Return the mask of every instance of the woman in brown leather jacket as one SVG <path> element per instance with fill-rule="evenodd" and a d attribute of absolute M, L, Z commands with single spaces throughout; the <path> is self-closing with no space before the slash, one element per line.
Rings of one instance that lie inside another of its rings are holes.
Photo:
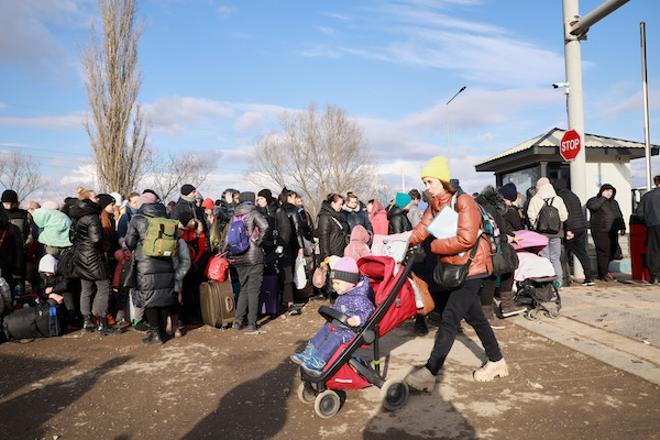
<path fill-rule="evenodd" d="M 471 196 L 457 191 L 449 184 L 450 176 L 447 158 L 438 156 L 426 163 L 421 172 L 422 180 L 432 199 L 420 223 L 413 229 L 411 245 L 415 245 L 425 242 L 432 253 L 438 256 L 441 262 L 454 265 L 465 265 L 468 261 L 470 252 L 476 244 L 477 249 L 470 265 L 467 277 L 463 285 L 459 288 L 449 292 L 447 303 L 442 313 L 442 323 L 437 332 L 433 349 L 425 366 L 416 369 L 406 377 L 406 381 L 412 388 L 422 391 L 432 391 L 435 383 L 435 377 L 440 370 L 453 344 L 462 318 L 474 328 L 484 347 L 489 360 L 473 373 L 474 379 L 481 382 L 490 381 L 498 376 L 503 377 L 508 375 L 507 367 L 492 329 L 482 311 L 479 293 L 483 280 L 492 272 L 489 243 L 486 238 L 481 236 L 481 211 Z M 455 236 L 440 239 L 436 239 L 426 230 L 436 216 L 445 206 L 449 208 L 453 205 L 458 214 L 457 230 Z M 431 280 L 426 280 L 433 291 L 440 287 Z"/>

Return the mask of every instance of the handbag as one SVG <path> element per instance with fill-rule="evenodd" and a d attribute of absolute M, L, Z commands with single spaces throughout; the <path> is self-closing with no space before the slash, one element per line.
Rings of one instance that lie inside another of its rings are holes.
<path fill-rule="evenodd" d="M 121 278 L 121 287 L 126 288 L 137 288 L 137 262 L 133 255 L 126 258 L 122 269 Z"/>
<path fill-rule="evenodd" d="M 455 290 L 462 287 L 469 272 L 469 268 L 479 246 L 481 235 L 479 235 L 476 242 L 469 255 L 467 263 L 460 265 L 450 264 L 439 261 L 438 262 L 433 272 L 433 278 L 435 282 L 441 290 Z"/>
<path fill-rule="evenodd" d="M 218 282 L 222 282 L 226 281 L 228 277 L 229 267 L 229 261 L 225 257 L 225 253 L 218 255 L 216 255 L 210 258 L 206 268 L 205 274 L 207 279 L 212 280 Z"/>
<path fill-rule="evenodd" d="M 500 246 L 499 252 L 492 255 L 493 275 L 498 276 L 515 272 L 519 264 L 518 256 L 512 245 L 504 241 Z"/>

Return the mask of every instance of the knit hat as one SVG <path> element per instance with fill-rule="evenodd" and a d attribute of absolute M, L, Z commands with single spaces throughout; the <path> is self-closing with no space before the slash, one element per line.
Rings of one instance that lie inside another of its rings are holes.
<path fill-rule="evenodd" d="M 150 204 L 157 203 L 158 200 L 156 196 L 153 192 L 147 192 L 145 191 L 140 197 L 140 204 Z"/>
<path fill-rule="evenodd" d="M 60 207 L 59 203 L 55 201 L 51 200 L 47 200 L 49 201 L 45 201 L 42 205 L 42 208 L 47 209 L 51 209 L 58 210 Z"/>
<path fill-rule="evenodd" d="M 98 200 L 97 204 L 102 208 L 100 209 L 104 209 L 109 205 L 116 202 L 115 198 L 111 195 L 107 194 L 101 194 L 97 195 Z"/>
<path fill-rule="evenodd" d="M 240 203 L 247 202 L 255 203 L 256 198 L 254 192 L 241 192 L 239 196 Z"/>
<path fill-rule="evenodd" d="M 214 207 L 214 203 L 212 199 L 208 198 L 206 198 L 202 203 L 202 208 L 207 209 L 213 209 Z"/>
<path fill-rule="evenodd" d="M 550 180 L 546 177 L 542 177 L 537 181 L 536 185 L 536 189 L 538 190 L 544 186 L 549 185 L 550 185 Z"/>
<path fill-rule="evenodd" d="M 447 182 L 452 178 L 450 172 L 447 158 L 443 156 L 436 156 L 427 162 L 423 167 L 420 174 L 421 178 L 428 177 L 435 178 Z"/>
<path fill-rule="evenodd" d="M 339 259 L 332 267 L 330 275 L 332 279 L 342 280 L 351 284 L 356 284 L 360 281 L 360 277 L 359 270 L 357 264 L 353 258 L 345 256 Z"/>
<path fill-rule="evenodd" d="M 150 189 L 144 189 L 143 192 L 143 194 L 148 193 L 152 194 L 155 198 L 156 200 L 157 201 L 153 203 L 160 201 L 160 197 L 154 190 Z"/>
<path fill-rule="evenodd" d="M 49 254 L 45 254 L 41 259 L 38 266 L 38 271 L 42 273 L 56 273 L 57 268 L 58 264 L 58 260 L 53 256 Z"/>
<path fill-rule="evenodd" d="M 181 194 L 185 196 L 187 196 L 197 189 L 193 185 L 189 184 L 184 184 L 181 188 Z"/>
<path fill-rule="evenodd" d="M 110 195 L 114 198 L 116 206 L 121 206 L 123 201 L 122 196 L 117 192 L 111 192 Z"/>
<path fill-rule="evenodd" d="M 397 193 L 395 198 L 395 202 L 396 206 L 403 209 L 404 208 L 409 204 L 412 200 L 411 196 L 405 193 Z"/>
<path fill-rule="evenodd" d="M 17 194 L 14 190 L 8 189 L 2 193 L 1 200 L 1 202 L 18 203 L 18 198 Z"/>
<path fill-rule="evenodd" d="M 267 189 L 261 189 L 257 194 L 258 197 L 262 197 L 266 199 L 269 203 L 272 198 L 272 194 L 271 190 Z"/>
<path fill-rule="evenodd" d="M 194 218 L 194 216 L 191 212 L 187 211 L 185 211 L 179 214 L 179 221 L 184 228 L 185 228 L 190 221 Z"/>
<path fill-rule="evenodd" d="M 510 182 L 501 187 L 497 190 L 498 192 L 503 198 L 513 202 L 517 199 L 517 188 L 514 183 Z"/>

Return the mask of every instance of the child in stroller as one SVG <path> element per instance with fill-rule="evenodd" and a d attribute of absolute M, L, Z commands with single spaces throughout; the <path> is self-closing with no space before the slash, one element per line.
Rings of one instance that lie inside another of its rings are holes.
<path fill-rule="evenodd" d="M 516 239 L 512 246 L 516 249 L 519 261 L 519 265 L 514 274 L 516 285 L 515 302 L 528 307 L 524 317 L 533 320 L 539 319 L 543 314 L 554 319 L 558 317 L 561 306 L 561 298 L 555 282 L 557 278 L 551 262 L 546 258 L 537 255 L 548 243 L 548 237 L 532 231 L 515 231 Z"/>
<path fill-rule="evenodd" d="M 410 391 L 403 379 L 386 379 L 381 372 L 380 338 L 404 322 L 414 317 L 418 311 L 414 293 L 408 278 L 414 265 L 424 255 L 419 255 L 419 249 L 414 248 L 408 251 L 402 266 L 398 267 L 394 258 L 387 256 L 365 256 L 357 262 L 362 281 L 366 277 L 374 293 L 375 310 L 358 326 L 352 326 L 348 321 L 349 317 L 336 308 L 321 306 L 319 312 L 333 328 L 342 328 L 350 332 L 346 341 L 341 344 L 322 368 L 320 375 L 308 373 L 308 369 L 301 367 L 300 371 L 302 382 L 298 389 L 298 398 L 305 403 L 313 404 L 317 415 L 323 418 L 333 417 L 339 410 L 346 396 L 345 390 L 356 390 L 371 386 L 376 386 L 381 389 L 383 407 L 388 410 L 395 410 L 405 406 Z M 374 359 L 370 362 L 355 352 L 363 347 L 372 347 Z M 336 263 L 332 268 L 336 272 Z"/>
<path fill-rule="evenodd" d="M 330 273 L 333 290 L 339 295 L 333 307 L 348 317 L 347 322 L 351 327 L 358 327 L 365 323 L 374 311 L 373 296 L 373 291 L 366 276 L 361 276 L 356 262 L 352 257 L 341 257 L 334 265 Z M 328 322 L 323 326 L 309 342 L 303 352 L 294 354 L 290 357 L 293 362 L 299 365 L 312 375 L 317 376 L 321 375 L 324 366 L 342 344 L 351 340 L 355 334 L 350 330 L 341 326 L 336 326 Z"/>

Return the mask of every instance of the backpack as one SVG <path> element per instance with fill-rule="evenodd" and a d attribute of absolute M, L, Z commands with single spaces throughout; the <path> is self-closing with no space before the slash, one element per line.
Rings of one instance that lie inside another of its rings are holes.
<path fill-rule="evenodd" d="M 247 218 L 249 214 L 245 214 L 240 216 L 232 216 L 232 217 L 229 229 L 227 233 L 227 243 L 229 247 L 229 255 L 234 256 L 240 255 L 246 253 L 250 247 L 250 238 L 247 226 Z"/>
<path fill-rule="evenodd" d="M 178 228 L 179 221 L 160 217 L 146 217 L 148 224 L 146 233 L 142 243 L 142 251 L 145 256 L 156 257 L 171 257 L 176 255 L 177 250 Z"/>
<path fill-rule="evenodd" d="M 517 254 L 513 248 L 508 242 L 506 235 L 502 235 L 496 222 L 489 212 L 477 202 L 477 205 L 480 209 L 482 217 L 482 235 L 486 237 L 489 243 L 490 249 L 490 255 L 493 268 L 493 275 L 499 276 L 512 273 L 518 268 L 519 262 Z"/>
<path fill-rule="evenodd" d="M 558 209 L 552 205 L 554 198 L 544 199 L 544 204 L 539 213 L 537 221 L 536 231 L 540 233 L 553 234 L 558 234 L 561 230 L 561 221 Z"/>

